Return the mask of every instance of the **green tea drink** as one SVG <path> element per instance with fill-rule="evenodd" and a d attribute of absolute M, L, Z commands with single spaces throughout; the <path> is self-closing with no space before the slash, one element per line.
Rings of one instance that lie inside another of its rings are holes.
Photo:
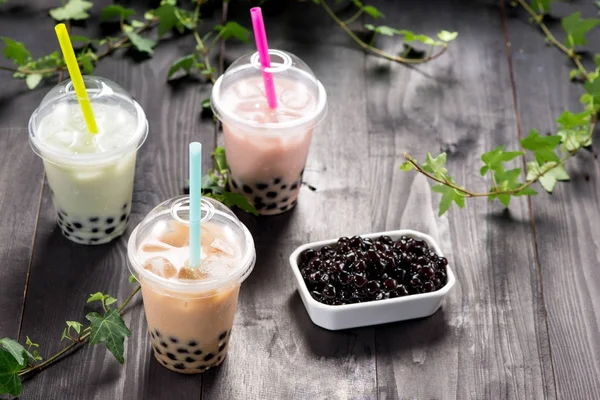
<path fill-rule="evenodd" d="M 137 151 L 147 136 L 148 126 L 145 114 L 137 102 L 115 83 L 101 77 L 84 77 L 85 83 L 99 131 L 96 135 L 88 131 L 70 79 L 52 89 L 45 97 L 39 107 L 33 114 L 29 123 L 29 140 L 34 151 L 42 158 L 53 202 L 57 212 L 57 222 L 64 236 L 79 244 L 99 244 L 106 243 L 121 235 L 126 229 L 130 213 Z"/>

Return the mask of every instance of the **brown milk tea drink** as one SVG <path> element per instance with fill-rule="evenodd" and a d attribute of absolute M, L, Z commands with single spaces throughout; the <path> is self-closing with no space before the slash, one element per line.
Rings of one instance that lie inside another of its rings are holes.
<path fill-rule="evenodd" d="M 270 108 L 267 100 L 258 53 L 241 57 L 233 63 L 217 81 L 212 91 L 211 102 L 213 110 L 223 125 L 224 140 L 228 163 L 231 171 L 230 185 L 233 191 L 245 195 L 262 215 L 280 214 L 294 207 L 297 201 L 313 132 L 326 114 L 327 101 L 324 87 L 315 77 L 310 68 L 301 60 L 292 54 L 277 50 L 269 50 L 271 67 L 265 69 L 272 75 L 277 99 L 277 109 Z"/>
<path fill-rule="evenodd" d="M 253 239 L 248 230 L 226 206 L 214 200 L 206 198 L 201 199 L 201 254 L 199 267 L 190 269 L 189 262 L 190 248 L 189 197 L 179 197 L 164 202 L 151 211 L 134 230 L 128 242 L 128 254 L 131 271 L 141 283 L 143 300 L 149 334 L 155 357 L 161 364 L 172 371 L 188 374 L 201 373 L 222 363 L 227 354 L 237 304 L 240 285 L 252 271 L 255 263 L 255 252 Z"/>

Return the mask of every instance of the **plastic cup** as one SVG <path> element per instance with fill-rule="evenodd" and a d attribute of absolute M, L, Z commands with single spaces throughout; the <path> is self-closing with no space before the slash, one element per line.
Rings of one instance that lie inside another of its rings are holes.
<path fill-rule="evenodd" d="M 67 80 L 53 88 L 44 98 L 29 120 L 29 142 L 34 152 L 42 158 L 54 206 L 57 212 L 57 221 L 63 235 L 73 242 L 92 245 L 106 243 L 123 234 L 126 229 L 130 213 L 137 151 L 147 137 L 148 125 L 144 111 L 127 92 L 114 82 L 100 77 L 86 76 L 84 81 L 100 133 L 92 134 L 88 131 L 71 81 Z"/>
<path fill-rule="evenodd" d="M 186 267 L 189 257 L 189 197 L 181 196 L 164 202 L 151 211 L 133 231 L 128 243 L 129 269 L 141 284 L 146 319 L 155 358 L 165 367 L 173 371 L 186 374 L 198 374 L 221 364 L 227 354 L 241 284 L 251 272 L 255 264 L 256 257 L 253 239 L 249 231 L 226 206 L 212 199 L 203 198 L 201 206 L 202 224 L 202 256 L 200 266 L 194 269 Z"/>
<path fill-rule="evenodd" d="M 327 100 L 325 89 L 305 63 L 293 54 L 278 50 L 269 50 L 272 67 L 263 69 L 272 75 L 277 96 L 277 109 L 271 109 L 267 102 L 258 53 L 244 56 L 235 61 L 217 81 L 212 90 L 211 103 L 212 109 L 223 125 L 225 147 L 231 174 L 230 185 L 233 191 L 245 195 L 261 215 L 280 214 L 293 208 L 296 204 L 313 133 L 326 114 Z"/>

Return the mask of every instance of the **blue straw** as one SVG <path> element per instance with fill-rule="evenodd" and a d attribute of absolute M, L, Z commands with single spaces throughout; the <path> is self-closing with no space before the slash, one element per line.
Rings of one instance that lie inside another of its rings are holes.
<path fill-rule="evenodd" d="M 192 142 L 189 146 L 189 162 L 190 168 L 189 172 L 190 208 L 190 243 L 189 247 L 190 251 L 189 263 L 192 268 L 200 266 L 201 252 L 201 181 L 202 177 L 201 172 L 201 167 L 202 145 L 198 142 Z"/>

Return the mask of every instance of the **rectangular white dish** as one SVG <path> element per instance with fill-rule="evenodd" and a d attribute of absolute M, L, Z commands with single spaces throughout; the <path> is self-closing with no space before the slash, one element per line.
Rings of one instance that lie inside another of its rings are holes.
<path fill-rule="evenodd" d="M 327 305 L 319 302 L 312 297 L 301 274 L 298 262 L 300 254 L 308 249 L 317 250 L 327 245 L 335 245 L 338 239 L 333 239 L 310 243 L 298 247 L 291 255 L 289 259 L 292 270 L 296 279 L 299 292 L 306 309 L 313 323 L 328 330 L 337 330 L 395 322 L 429 316 L 436 312 L 449 292 L 455 284 L 455 277 L 450 266 L 446 266 L 447 281 L 445 285 L 436 291 L 354 304 L 340 305 Z M 360 237 L 375 239 L 385 235 L 389 236 L 395 241 L 404 235 L 424 240 L 432 250 L 440 256 L 443 256 L 438 244 L 430 236 L 423 233 L 411 230 L 398 230 L 366 234 Z"/>

